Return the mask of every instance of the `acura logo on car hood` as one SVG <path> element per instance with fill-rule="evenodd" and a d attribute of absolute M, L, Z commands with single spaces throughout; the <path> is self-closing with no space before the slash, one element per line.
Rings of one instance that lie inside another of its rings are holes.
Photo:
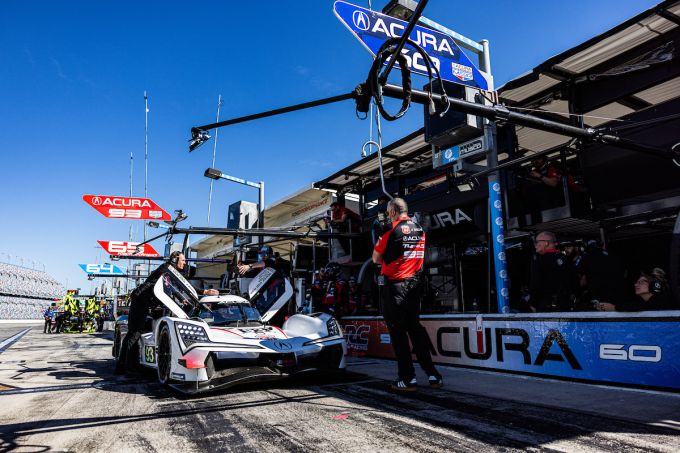
<path fill-rule="evenodd" d="M 279 341 L 278 341 L 274 343 L 274 344 L 277 349 L 284 350 L 289 350 L 293 347 L 292 346 L 290 343 Z"/>

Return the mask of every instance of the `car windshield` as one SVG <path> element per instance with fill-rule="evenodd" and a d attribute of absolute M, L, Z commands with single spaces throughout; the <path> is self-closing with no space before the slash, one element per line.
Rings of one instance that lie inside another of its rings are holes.
<path fill-rule="evenodd" d="M 261 324 L 260 317 L 257 311 L 250 306 L 244 303 L 211 302 L 202 304 L 202 309 L 198 316 L 204 320 L 210 325 L 216 326 L 233 325 L 244 325 Z"/>

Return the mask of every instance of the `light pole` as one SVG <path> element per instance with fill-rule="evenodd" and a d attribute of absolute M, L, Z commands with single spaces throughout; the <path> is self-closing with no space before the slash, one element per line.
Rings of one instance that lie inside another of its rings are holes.
<path fill-rule="evenodd" d="M 227 175 L 223 173 L 219 170 L 214 168 L 209 168 L 204 172 L 204 176 L 214 180 L 223 179 L 245 185 L 252 187 L 257 188 L 259 193 L 258 210 L 258 226 L 261 230 L 264 226 L 264 210 L 265 206 L 264 191 L 265 186 L 263 181 L 257 182 L 253 182 Z M 261 246 L 264 242 L 264 237 L 260 235 L 259 240 Z"/>

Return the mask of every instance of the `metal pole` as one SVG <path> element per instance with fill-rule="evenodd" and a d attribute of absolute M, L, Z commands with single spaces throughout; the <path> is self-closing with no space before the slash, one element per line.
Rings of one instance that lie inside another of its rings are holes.
<path fill-rule="evenodd" d="M 148 111 L 149 113 L 148 104 L 148 98 L 146 90 L 144 91 L 145 109 L 145 174 L 144 193 L 144 197 L 147 198 L 148 196 Z M 147 228 L 145 222 L 144 227 L 144 241 L 147 237 Z"/>
<path fill-rule="evenodd" d="M 133 176 L 134 160 L 133 153 L 131 150 L 130 155 L 130 169 L 129 186 L 130 184 L 129 191 L 129 196 L 132 197 L 133 195 Z M 133 238 L 133 228 L 134 222 L 131 220 L 129 230 L 129 241 L 132 242 Z M 125 292 L 127 293 L 129 288 L 129 284 L 127 278 L 125 281 Z M 131 264 L 129 259 L 128 262 L 128 269 Z M 115 310 L 113 315 L 115 320 L 116 313 Z"/>
<path fill-rule="evenodd" d="M 209 203 L 207 217 L 207 225 L 210 226 L 211 207 L 213 188 L 214 179 L 210 179 Z M 216 151 L 218 136 L 218 129 L 215 130 L 213 155 L 211 168 L 215 168 L 216 155 Z M 218 97 L 218 105 L 217 110 L 216 123 L 219 123 L 220 110 L 221 104 L 222 106 L 221 93 Z"/>
<path fill-rule="evenodd" d="M 498 313 L 509 313 L 509 291 L 507 277 L 507 265 L 504 241 L 504 235 L 505 227 L 504 223 L 503 204 L 501 194 L 500 173 L 496 170 L 490 173 L 488 179 L 489 207 L 490 238 L 489 251 L 493 253 L 493 270 L 495 274 L 496 294 Z M 484 123 L 484 132 L 489 145 L 488 165 L 491 169 L 498 166 L 498 155 L 496 129 L 496 122 L 485 118 Z M 480 64 L 482 70 L 490 75 L 491 71 L 490 64 L 489 41 L 484 39 L 481 43 L 483 47 Z M 491 260 L 489 260 L 489 284 L 491 279 Z M 492 84 L 489 89 L 493 90 Z"/>
<path fill-rule="evenodd" d="M 260 229 L 264 228 L 264 216 L 265 208 L 264 181 L 260 181 L 258 190 L 259 194 L 258 209 L 259 207 L 259 217 L 258 221 Z M 264 245 L 264 236 L 260 236 L 260 246 Z"/>

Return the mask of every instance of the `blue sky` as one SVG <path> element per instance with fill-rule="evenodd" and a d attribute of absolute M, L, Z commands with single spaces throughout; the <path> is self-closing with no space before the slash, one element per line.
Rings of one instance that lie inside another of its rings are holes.
<path fill-rule="evenodd" d="M 190 155 L 187 148 L 190 127 L 214 121 L 218 94 L 223 95 L 222 119 L 348 92 L 365 79 L 372 57 L 332 14 L 332 0 L 279 1 L 103 2 L 4 0 L 0 5 L 0 154 L 3 172 L 0 182 L 0 251 L 43 262 L 48 272 L 70 287 L 91 288 L 77 263 L 102 262 L 107 258 L 96 240 L 126 240 L 130 222 L 106 219 L 82 201 L 82 194 L 126 195 L 129 190 L 129 155 L 135 153 L 134 196 L 144 196 L 144 90 L 148 90 L 150 103 L 149 196 L 168 211 L 181 208 L 190 215 L 187 223 L 197 226 L 206 224 L 209 182 L 202 174 L 212 159 L 212 141 Z M 485 11 L 477 3 L 447 0 L 430 0 L 424 15 L 474 40 L 490 39 L 493 73 L 498 87 L 550 57 L 584 41 L 655 5 L 656 1 L 589 0 L 557 1 L 490 1 Z M 368 137 L 369 122 L 357 120 L 352 102 L 347 102 L 220 129 L 216 167 L 241 178 L 266 181 L 268 204 L 358 159 L 362 144 Z M 215 185 L 211 226 L 226 225 L 226 206 L 240 199 L 257 201 L 256 190 L 221 181 Z M 420 127 L 422 110 L 415 106 L 403 120 L 383 125 L 386 144 Z M 141 222 L 136 224 L 136 240 L 141 240 Z M 388 2 L 375 0 L 372 8 L 379 9 Z M 367 0 L 354 2 L 366 8 Z"/>

